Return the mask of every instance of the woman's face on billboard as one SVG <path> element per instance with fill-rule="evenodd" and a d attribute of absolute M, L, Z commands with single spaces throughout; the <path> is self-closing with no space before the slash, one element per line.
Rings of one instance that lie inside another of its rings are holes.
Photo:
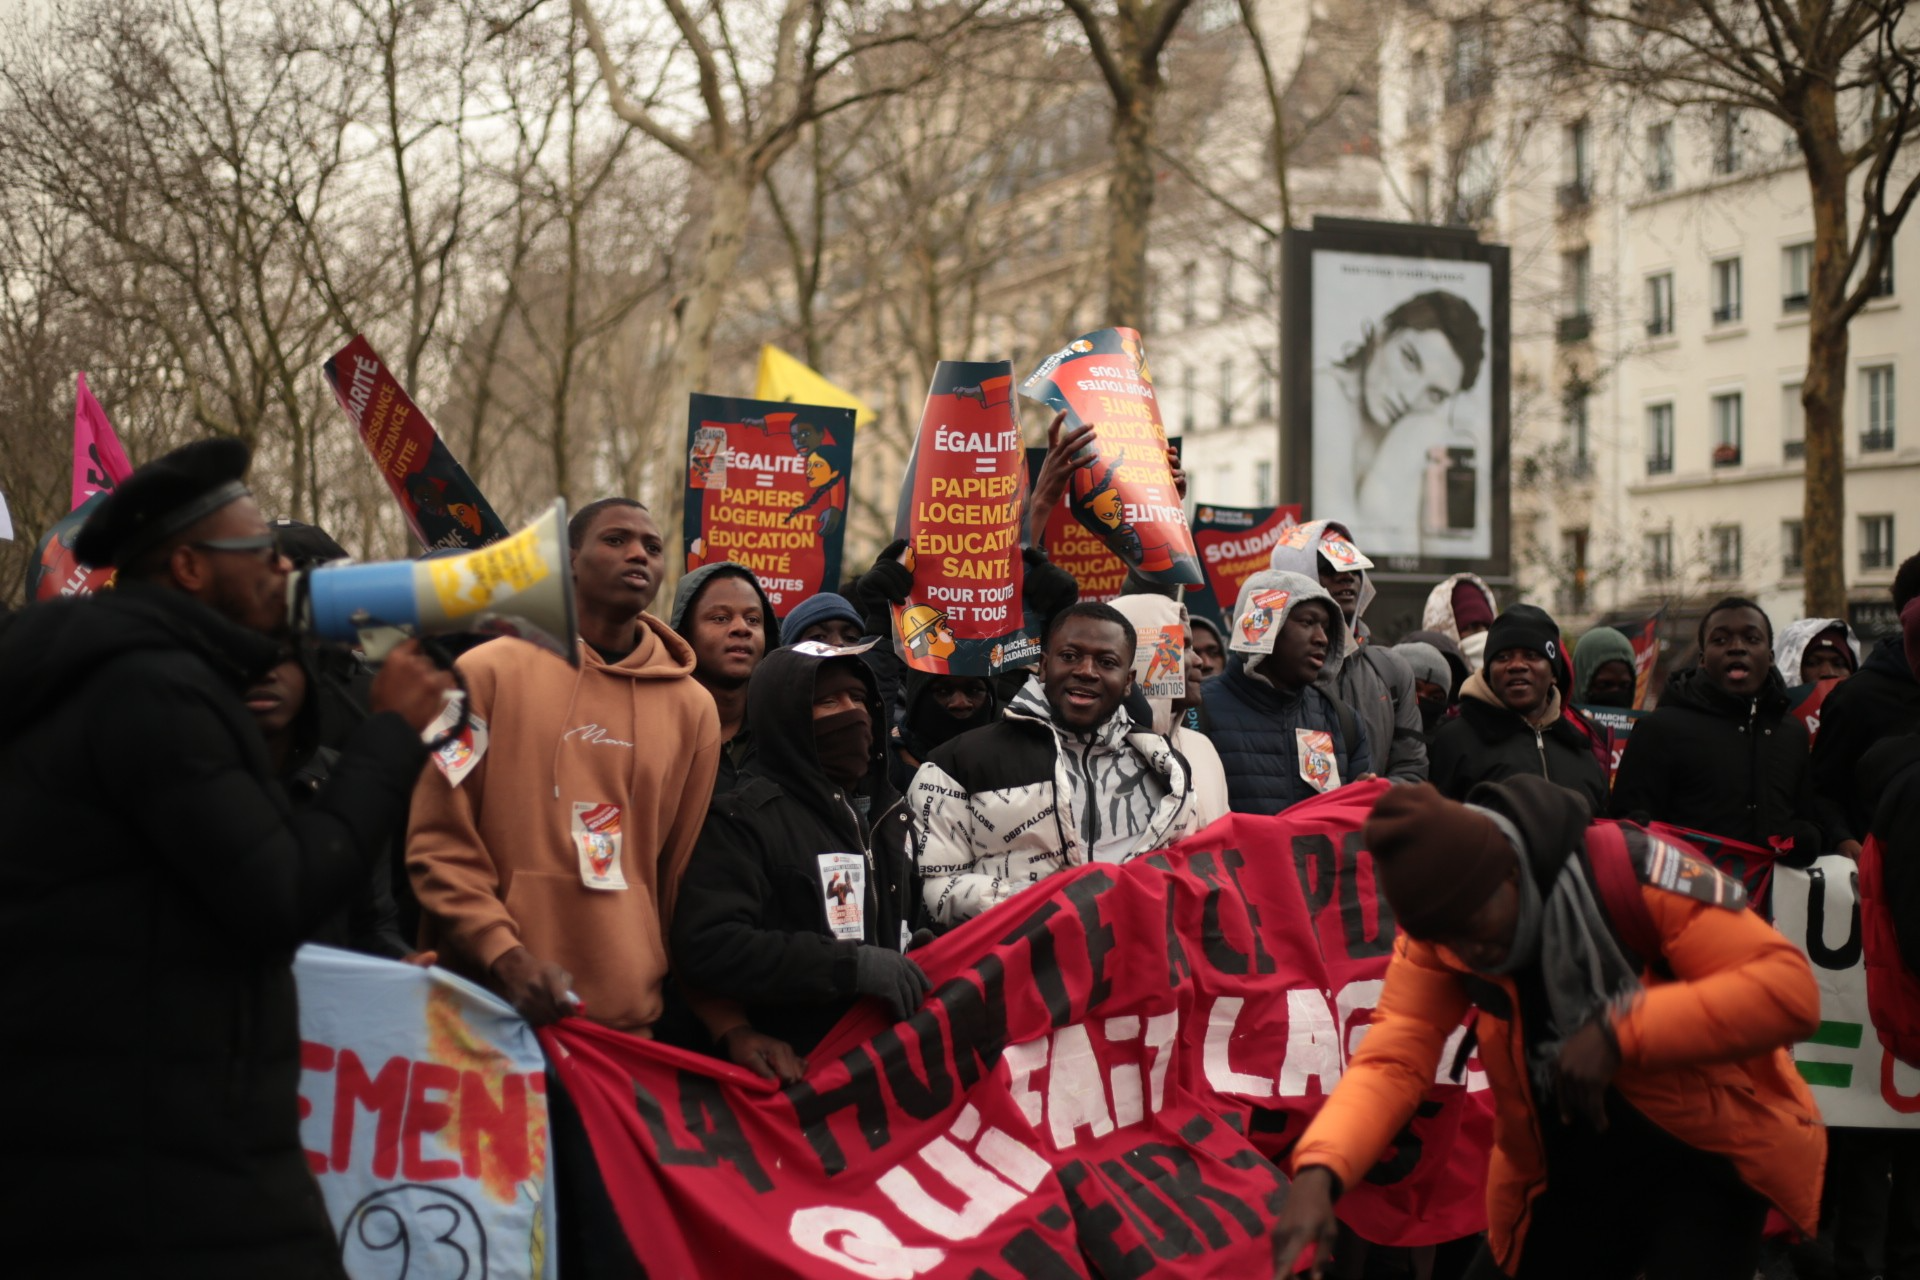
<path fill-rule="evenodd" d="M 1377 345 L 1363 372 L 1363 392 L 1367 414 L 1381 427 L 1391 427 L 1407 414 L 1435 409 L 1460 390 L 1464 367 L 1446 336 L 1438 329 L 1396 329 Z"/>

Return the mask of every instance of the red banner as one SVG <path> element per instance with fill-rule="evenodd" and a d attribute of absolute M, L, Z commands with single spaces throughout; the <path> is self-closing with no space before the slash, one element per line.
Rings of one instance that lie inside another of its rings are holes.
<path fill-rule="evenodd" d="M 1651 680 L 1659 658 L 1659 627 L 1664 611 L 1664 606 L 1653 615 L 1640 623 L 1619 628 L 1630 640 L 1634 654 L 1635 688 L 1634 709 L 1645 709 Z"/>
<path fill-rule="evenodd" d="M 937 366 L 902 485 L 894 536 L 908 540 L 908 562 L 915 581 L 907 602 L 893 609 L 898 650 L 908 664 L 923 672 L 986 676 L 1029 664 L 1039 653 L 1037 631 L 1026 626 L 1020 534 L 1025 501 L 1025 457 L 1011 402 L 1011 365 L 1007 362 L 940 362 Z"/>
<path fill-rule="evenodd" d="M 323 364 L 323 373 L 403 509 L 411 532 L 427 549 L 458 548 L 475 549 L 507 536 L 508 530 L 427 419 L 363 337 L 359 335 Z"/>
<path fill-rule="evenodd" d="M 1746 888 L 1749 901 L 1755 911 L 1772 920 L 1770 894 L 1774 861 L 1786 851 L 1767 849 L 1715 834 L 1658 822 L 1647 824 L 1647 830 L 1653 834 L 1689 847 L 1726 874 L 1740 880 Z"/>
<path fill-rule="evenodd" d="M 1097 429 L 1085 461 L 1072 473 L 1066 502 L 1079 523 L 1145 577 L 1166 584 L 1199 585 L 1203 580 L 1186 516 L 1172 478 L 1165 434 L 1140 335 L 1130 328 L 1112 328 L 1082 336 L 1048 357 L 1020 386 L 1023 394 L 1067 415 L 1067 431 L 1089 422 Z"/>
<path fill-rule="evenodd" d="M 582 1117 L 622 1226 L 652 1276 L 934 1277 L 1205 1276 L 1267 1274 L 1268 1232 L 1285 1193 L 1282 1160 L 1347 1065 L 1378 998 L 1395 930 L 1357 831 L 1385 783 L 1353 784 L 1272 817 L 1231 816 L 1171 850 L 1117 868 L 1095 864 L 1057 875 L 913 954 L 936 984 L 924 1007 L 902 1024 L 862 1005 L 810 1054 L 806 1078 L 778 1090 L 735 1068 L 571 1018 L 541 1033 L 556 1072 Z M 1491 1115 L 1483 1077 L 1471 1070 L 1462 1084 L 1441 1079 L 1388 1156 L 1340 1200 L 1340 1214 L 1366 1238 L 1389 1244 L 1431 1244 L 1482 1230 Z M 1444 1077 L 1465 1028 L 1440 1058 Z"/>
<path fill-rule="evenodd" d="M 767 595 L 776 618 L 783 618 L 803 599 L 838 587 L 855 432 L 854 410 L 695 394 L 689 398 L 688 461 L 683 527 L 688 572 L 708 562 L 733 561 L 751 570 Z"/>

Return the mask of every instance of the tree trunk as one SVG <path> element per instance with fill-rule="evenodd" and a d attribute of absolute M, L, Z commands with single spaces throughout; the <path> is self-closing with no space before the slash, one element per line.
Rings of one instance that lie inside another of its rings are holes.
<path fill-rule="evenodd" d="M 1108 196 L 1107 296 L 1105 324 L 1143 328 L 1146 312 L 1148 229 L 1156 182 L 1152 151 L 1158 80 L 1142 76 L 1125 102 L 1116 102 L 1111 131 L 1113 154 Z"/>
<path fill-rule="evenodd" d="M 1801 395 L 1805 413 L 1805 469 L 1802 534 L 1805 616 L 1845 618 L 1847 597 L 1844 552 L 1845 509 L 1844 424 L 1849 337 L 1846 301 L 1850 239 L 1847 211 L 1847 170 L 1842 155 L 1835 99 L 1832 90 L 1816 81 L 1809 90 L 1802 144 L 1810 189 L 1814 226 L 1813 255 L 1809 283 L 1808 357 Z"/>

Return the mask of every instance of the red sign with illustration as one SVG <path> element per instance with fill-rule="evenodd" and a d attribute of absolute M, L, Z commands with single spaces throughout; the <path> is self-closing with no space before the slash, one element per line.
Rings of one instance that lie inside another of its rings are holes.
<path fill-rule="evenodd" d="M 687 477 L 683 524 L 687 571 L 708 563 L 730 561 L 751 569 L 778 617 L 785 617 L 799 602 L 838 585 L 855 433 L 854 410 L 694 394 L 690 399 L 687 442 Z"/>
<path fill-rule="evenodd" d="M 1254 573 L 1269 569 L 1272 548 L 1286 530 L 1300 523 L 1300 504 L 1246 508 L 1202 504 L 1196 508 L 1193 524 L 1194 541 L 1207 579 L 1202 589 L 1187 592 L 1186 600 L 1190 610 L 1226 622 L 1244 584 Z"/>
<path fill-rule="evenodd" d="M 1182 503 L 1173 481 L 1167 454 L 1167 439 L 1140 335 L 1132 329 L 1114 328 L 1082 336 L 1049 357 L 1021 383 L 1021 393 L 1067 415 L 1067 431 L 1087 422 L 1095 426 L 1094 442 L 1068 484 L 1068 505 L 1079 523 L 1146 578 L 1166 584 L 1200 585 L 1204 580 Z"/>
<path fill-rule="evenodd" d="M 914 586 L 905 604 L 893 607 L 896 639 L 902 658 L 918 671 L 983 676 L 1029 664 L 1039 653 L 1038 634 L 1025 617 L 1020 536 L 1026 495 L 1025 456 L 1011 401 L 1012 380 L 1009 362 L 939 362 L 902 484 L 894 537 L 906 539 Z"/>

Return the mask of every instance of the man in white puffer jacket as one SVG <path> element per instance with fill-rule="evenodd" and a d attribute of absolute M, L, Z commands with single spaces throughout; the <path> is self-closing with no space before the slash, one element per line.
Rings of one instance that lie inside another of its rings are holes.
<path fill-rule="evenodd" d="M 1057 871 L 1092 861 L 1120 863 L 1167 846 L 1186 832 L 1193 809 L 1192 783 L 1186 762 L 1166 739 L 1137 721 L 1123 704 L 1132 687 L 1136 629 L 1112 606 L 1081 603 L 1054 616 L 1039 671 L 1016 696 L 1000 722 L 959 735 L 936 748 L 915 775 L 908 797 L 913 845 L 926 906 L 936 922 L 949 926 L 971 918 Z"/>

